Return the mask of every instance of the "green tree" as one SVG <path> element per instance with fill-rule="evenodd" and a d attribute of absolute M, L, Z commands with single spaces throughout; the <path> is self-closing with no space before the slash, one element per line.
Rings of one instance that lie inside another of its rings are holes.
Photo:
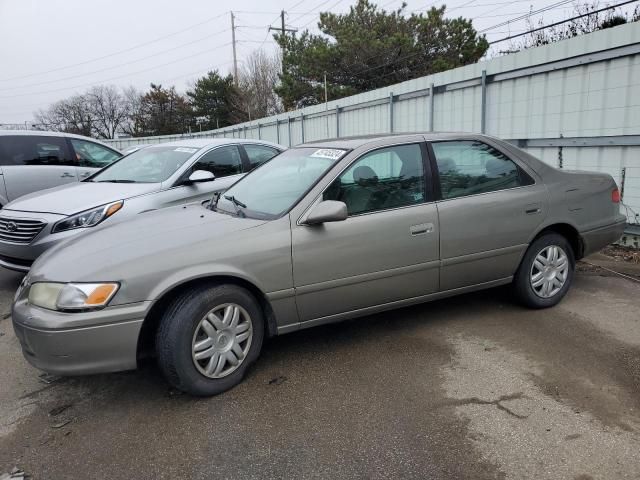
<path fill-rule="evenodd" d="M 489 45 L 483 35 L 479 37 L 470 20 L 462 18 L 444 18 L 445 7 L 431 9 L 426 13 L 406 15 L 406 4 L 397 10 L 389 12 L 379 9 L 367 0 L 360 0 L 347 14 L 321 13 L 319 27 L 323 35 L 314 35 L 305 30 L 300 36 L 274 35 L 283 50 L 283 71 L 276 91 L 282 99 L 287 110 L 324 102 L 324 76 L 326 73 L 328 96 L 329 100 L 381 87 L 476 62 L 483 56 Z"/>
<path fill-rule="evenodd" d="M 142 98 L 140 102 L 140 109 L 139 120 L 141 124 L 141 133 L 143 136 L 152 135 L 163 135 L 180 133 L 184 133 L 188 131 L 193 122 L 192 112 L 189 104 L 185 97 L 179 94 L 174 87 L 166 88 L 152 83 L 150 89 Z"/>
<path fill-rule="evenodd" d="M 234 84 L 233 75 L 222 76 L 216 71 L 210 71 L 206 76 L 202 77 L 195 82 L 193 89 L 187 92 L 194 115 L 198 118 L 203 130 L 228 126 L 246 120 L 248 116 L 242 107 L 239 90 Z"/>

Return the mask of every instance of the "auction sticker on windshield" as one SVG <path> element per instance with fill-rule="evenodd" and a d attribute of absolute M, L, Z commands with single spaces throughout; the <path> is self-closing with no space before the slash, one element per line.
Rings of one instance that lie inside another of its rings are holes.
<path fill-rule="evenodd" d="M 313 153 L 310 157 L 331 159 L 335 160 L 339 158 L 343 155 L 345 151 L 338 149 L 319 149 Z"/>
<path fill-rule="evenodd" d="M 189 153 L 194 153 L 199 149 L 195 148 L 179 147 L 174 150 L 174 151 L 178 152 Z"/>

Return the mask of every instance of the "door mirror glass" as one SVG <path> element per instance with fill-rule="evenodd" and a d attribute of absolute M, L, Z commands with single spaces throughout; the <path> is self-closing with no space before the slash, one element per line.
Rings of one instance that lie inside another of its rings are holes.
<path fill-rule="evenodd" d="M 204 182 L 213 181 L 215 178 L 214 174 L 209 171 L 201 170 L 196 170 L 189 176 L 187 184 L 200 183 Z"/>
<path fill-rule="evenodd" d="M 343 202 L 330 200 L 326 200 L 317 204 L 311 211 L 307 217 L 305 223 L 309 225 L 322 224 L 321 223 L 342 221 L 346 220 L 348 216 L 347 205 Z"/>

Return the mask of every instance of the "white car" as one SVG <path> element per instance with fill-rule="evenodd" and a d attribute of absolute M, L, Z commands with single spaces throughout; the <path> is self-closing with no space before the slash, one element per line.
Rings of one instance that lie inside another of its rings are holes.
<path fill-rule="evenodd" d="M 46 250 L 58 243 L 90 228 L 123 220 L 147 211 L 186 203 L 210 201 L 215 192 L 223 192 L 248 172 L 285 150 L 283 146 L 257 140 L 225 139 L 192 139 L 149 146 L 125 156 L 81 182 L 65 185 L 24 196 L 6 205 L 0 212 L 0 266 L 13 270 L 27 272 L 35 259 Z"/>
<path fill-rule="evenodd" d="M 80 181 L 123 156 L 121 152 L 99 141 L 84 136 L 55 132 L 25 131 L 0 131 L 0 175 L 4 181 L 0 183 L 0 207 L 26 194 L 60 185 Z"/>

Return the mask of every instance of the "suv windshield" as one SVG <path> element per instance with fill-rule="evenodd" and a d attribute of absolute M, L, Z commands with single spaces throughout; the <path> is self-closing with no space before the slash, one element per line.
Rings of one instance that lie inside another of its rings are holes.
<path fill-rule="evenodd" d="M 107 167 L 91 178 L 90 181 L 97 182 L 132 183 L 159 183 L 165 181 L 172 175 L 191 157 L 199 150 L 198 148 L 169 146 L 152 146 L 136 151 Z"/>
<path fill-rule="evenodd" d="M 216 208 L 225 212 L 254 218 L 269 219 L 277 218 L 293 207 L 297 202 L 347 151 L 340 149 L 322 149 L 305 147 L 290 149 L 278 155 L 249 174 L 220 196 Z"/>

